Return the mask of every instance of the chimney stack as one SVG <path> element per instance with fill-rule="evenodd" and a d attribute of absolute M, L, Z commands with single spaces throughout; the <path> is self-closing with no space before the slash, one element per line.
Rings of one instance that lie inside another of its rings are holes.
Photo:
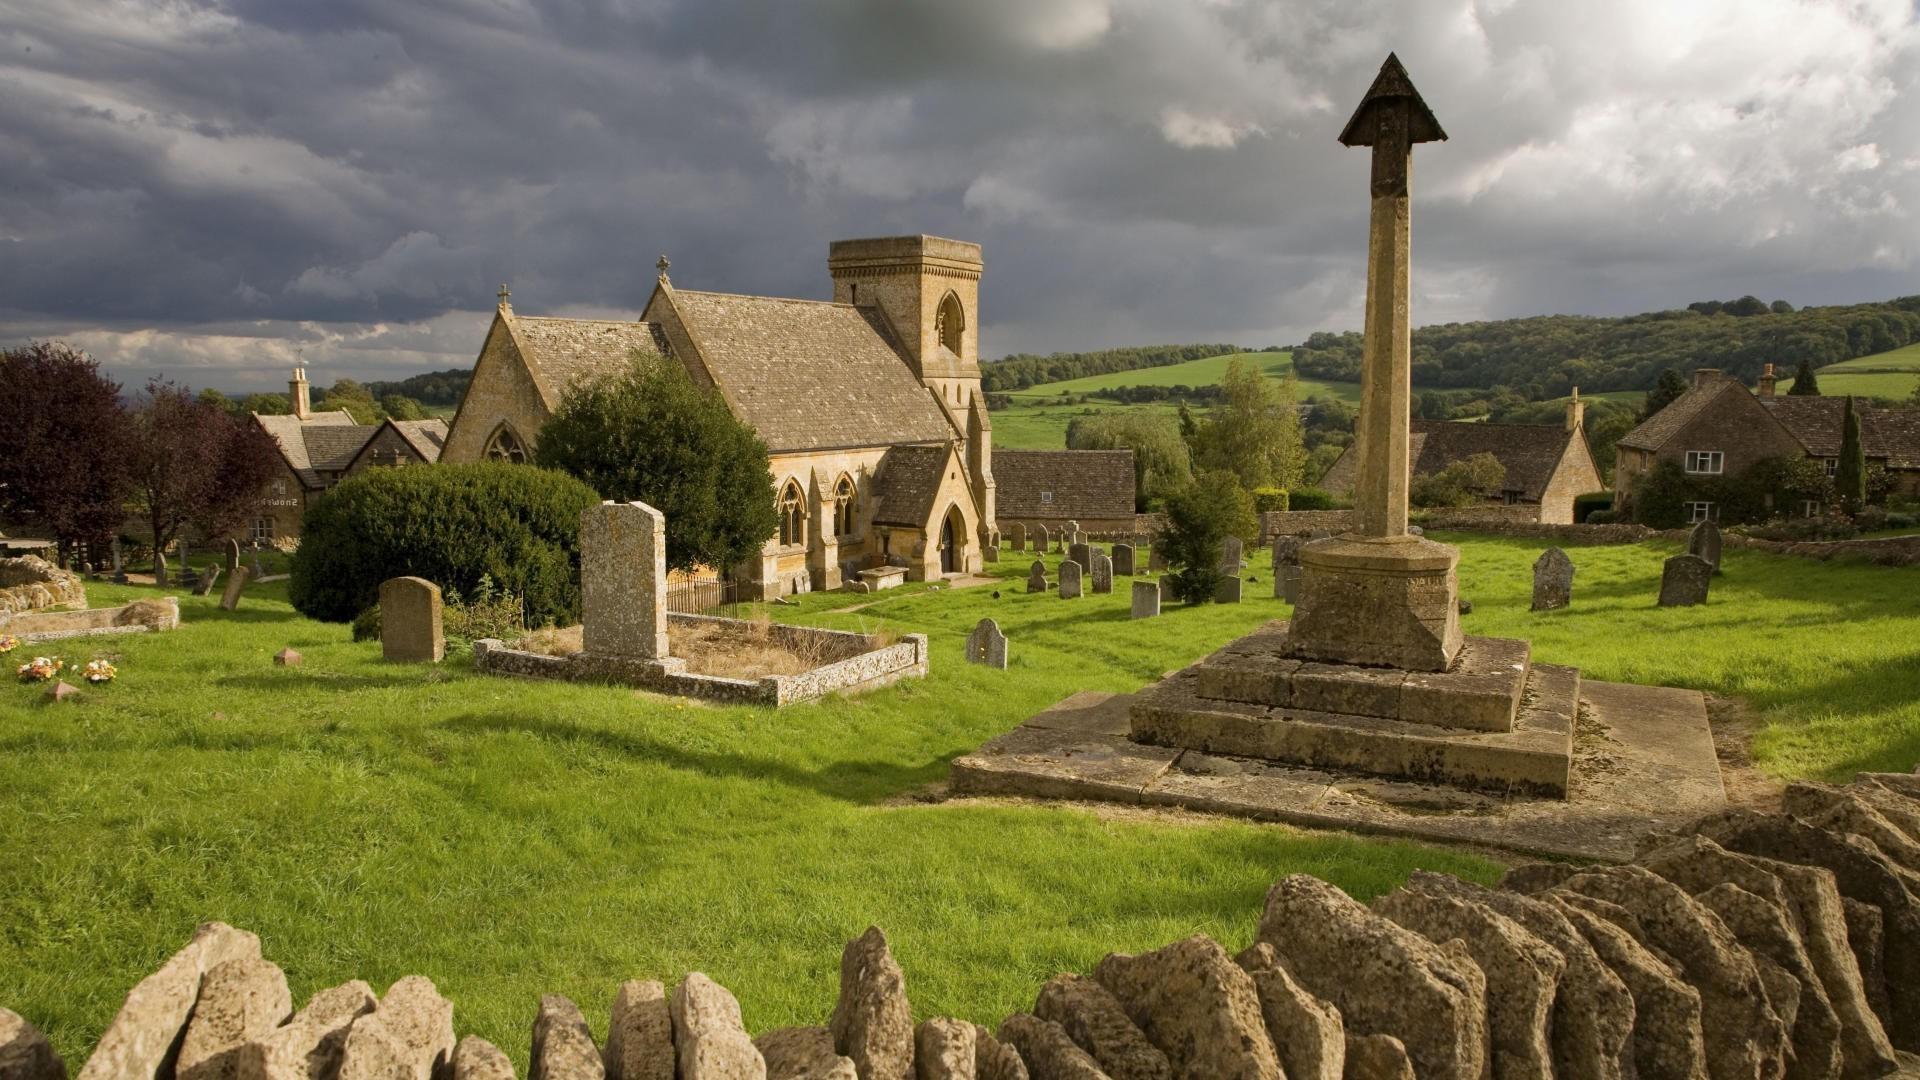
<path fill-rule="evenodd" d="M 1774 363 L 1769 362 L 1764 365 L 1764 369 L 1759 381 L 1758 394 L 1762 397 L 1770 398 L 1775 396 L 1776 380 Z"/>
<path fill-rule="evenodd" d="M 1566 431 L 1573 432 L 1581 430 L 1584 424 L 1584 411 L 1585 407 L 1579 396 L 1578 386 L 1574 386 L 1572 390 L 1572 394 L 1566 412 Z"/>
<path fill-rule="evenodd" d="M 1717 368 L 1698 368 L 1694 371 L 1692 384 L 1693 388 L 1700 388 L 1721 377 L 1721 370 Z"/>
<path fill-rule="evenodd" d="M 311 410 L 309 394 L 309 384 L 303 367 L 295 367 L 289 385 L 290 390 L 289 397 L 293 417 L 303 421 L 311 418 Z"/>

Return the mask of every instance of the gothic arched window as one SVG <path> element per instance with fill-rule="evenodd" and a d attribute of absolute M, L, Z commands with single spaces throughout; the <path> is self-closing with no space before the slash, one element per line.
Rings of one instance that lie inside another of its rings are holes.
<path fill-rule="evenodd" d="M 797 481 L 789 480 L 782 490 L 779 501 L 780 525 L 779 543 L 783 546 L 793 546 L 804 545 L 806 541 L 805 526 L 804 499 Z"/>
<path fill-rule="evenodd" d="M 835 519 L 835 534 L 842 536 L 852 534 L 855 530 L 857 517 L 856 490 L 854 483 L 849 476 L 842 475 L 835 485 L 834 494 L 836 502 Z"/>
<path fill-rule="evenodd" d="M 965 312 L 955 293 L 949 292 L 941 302 L 936 319 L 937 331 L 940 343 L 956 355 L 961 354 L 963 334 L 965 327 Z"/>
<path fill-rule="evenodd" d="M 484 459 L 503 461 L 518 464 L 525 463 L 530 459 L 523 444 L 510 428 L 503 424 L 495 432 L 489 441 L 483 453 Z"/>

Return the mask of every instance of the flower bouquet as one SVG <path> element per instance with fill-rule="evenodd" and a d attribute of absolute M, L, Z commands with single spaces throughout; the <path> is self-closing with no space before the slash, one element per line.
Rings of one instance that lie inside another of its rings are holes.
<path fill-rule="evenodd" d="M 16 636 L 9 634 L 0 634 L 0 655 L 12 651 L 19 646 L 19 641 Z"/>
<path fill-rule="evenodd" d="M 40 657 L 35 658 L 16 669 L 21 682 L 39 682 L 51 679 L 65 668 L 64 661 L 57 657 Z"/>
<path fill-rule="evenodd" d="M 88 662 L 82 670 L 83 677 L 90 683 L 103 684 L 112 681 L 117 677 L 117 670 L 113 664 L 103 659 L 95 659 Z"/>

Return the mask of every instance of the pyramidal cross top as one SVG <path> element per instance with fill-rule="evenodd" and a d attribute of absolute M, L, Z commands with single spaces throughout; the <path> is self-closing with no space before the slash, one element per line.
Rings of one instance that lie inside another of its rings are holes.
<path fill-rule="evenodd" d="M 1448 137 L 1395 56 L 1390 54 L 1338 140 L 1348 146 L 1371 146 L 1371 202 L 1361 404 L 1358 423 L 1355 527 L 1348 533 L 1302 547 L 1300 593 L 1289 637 L 1291 653 L 1305 659 L 1430 671 L 1448 670 L 1463 644 L 1457 615 L 1457 550 L 1407 533 L 1410 419 L 1410 181 L 1412 145 Z"/>

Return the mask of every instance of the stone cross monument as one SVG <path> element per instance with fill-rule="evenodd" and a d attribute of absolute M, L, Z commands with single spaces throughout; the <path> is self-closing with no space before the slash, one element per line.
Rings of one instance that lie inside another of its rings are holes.
<path fill-rule="evenodd" d="M 1356 526 L 1345 534 L 1305 545 L 1300 551 L 1301 587 L 1289 638 L 1289 652 L 1304 659 L 1430 671 L 1448 670 L 1463 644 L 1456 611 L 1458 551 L 1408 532 L 1410 416 L 1410 164 L 1413 144 L 1447 138 L 1395 55 L 1390 55 L 1338 140 L 1346 146 L 1371 146 L 1371 208 L 1361 402 L 1357 431 Z"/>

